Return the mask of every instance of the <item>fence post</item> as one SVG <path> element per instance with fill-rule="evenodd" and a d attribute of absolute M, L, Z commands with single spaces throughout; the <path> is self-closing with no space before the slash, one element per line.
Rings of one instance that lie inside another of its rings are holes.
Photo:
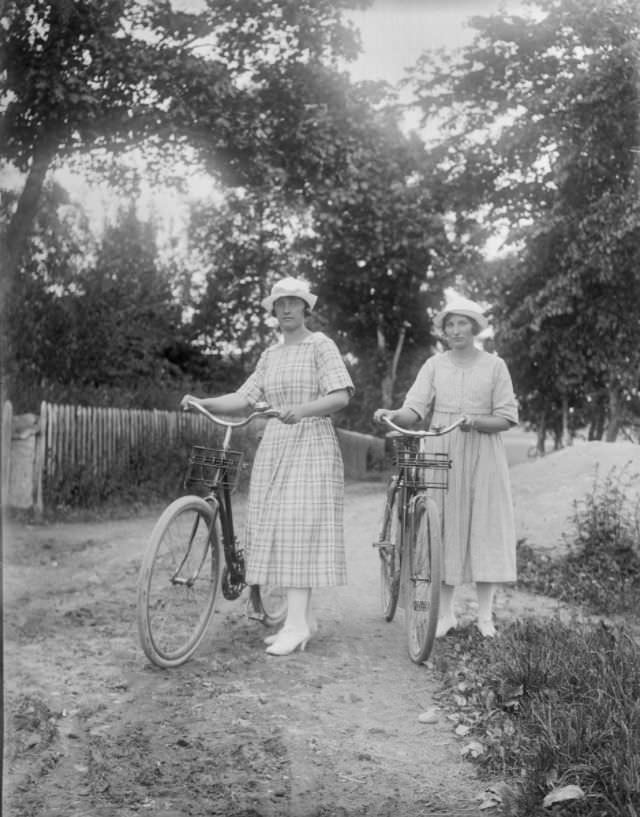
<path fill-rule="evenodd" d="M 43 490 L 43 474 L 46 455 L 46 442 L 47 404 L 43 400 L 40 407 L 40 414 L 38 432 L 36 439 L 33 474 L 34 492 L 34 506 L 36 515 L 39 517 L 43 514 L 44 509 Z"/>
<path fill-rule="evenodd" d="M 9 497 L 10 472 L 11 454 L 12 424 L 12 415 L 13 417 L 12 405 L 10 401 L 5 401 L 3 405 L 2 412 L 1 441 L 0 445 L 1 473 L 1 505 L 4 510 L 8 507 Z"/>

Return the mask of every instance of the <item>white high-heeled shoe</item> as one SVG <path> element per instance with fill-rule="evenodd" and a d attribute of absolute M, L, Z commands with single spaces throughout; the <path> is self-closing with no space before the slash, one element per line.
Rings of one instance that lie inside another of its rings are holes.
<path fill-rule="evenodd" d="M 300 631 L 284 628 L 278 634 L 276 639 L 266 650 L 266 654 L 281 656 L 291 654 L 298 648 L 303 652 L 310 637 L 310 632 L 308 629 Z"/>
<path fill-rule="evenodd" d="M 436 638 L 442 638 L 449 632 L 457 627 L 457 620 L 455 616 L 446 616 L 438 619 L 436 631 Z"/>
<path fill-rule="evenodd" d="M 476 625 L 482 636 L 486 638 L 494 638 L 497 634 L 495 626 L 492 619 L 478 619 Z"/>
<path fill-rule="evenodd" d="M 284 628 L 281 628 L 280 630 L 265 637 L 263 641 L 266 645 L 270 645 L 274 643 Z M 317 620 L 314 615 L 308 625 L 310 637 L 316 634 L 318 630 L 318 624 Z"/>

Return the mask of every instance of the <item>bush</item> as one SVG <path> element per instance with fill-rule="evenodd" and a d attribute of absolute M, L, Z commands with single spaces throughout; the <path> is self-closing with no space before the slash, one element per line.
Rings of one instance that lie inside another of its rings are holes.
<path fill-rule="evenodd" d="M 457 712 L 458 732 L 477 738 L 482 747 L 476 759 L 487 776 L 501 775 L 509 780 L 503 796 L 503 813 L 512 817 L 536 817 L 550 813 L 541 803 L 550 790 L 574 783 L 585 792 L 584 798 L 563 803 L 561 814 L 583 817 L 636 817 L 640 809 L 640 649 L 625 630 L 548 621 L 527 620 L 504 627 L 496 640 L 482 640 L 471 626 L 442 641 L 434 663 L 446 682 L 445 698 Z"/>
<path fill-rule="evenodd" d="M 615 614 L 638 609 L 640 602 L 640 496 L 637 492 L 638 474 L 630 475 L 628 466 L 620 470 L 613 468 L 602 481 L 596 473 L 592 491 L 581 501 L 575 502 L 571 530 L 564 538 L 568 545 L 568 555 L 556 560 L 535 553 L 525 542 L 520 542 L 518 549 L 518 566 L 519 584 L 533 590 L 571 603 L 582 604 L 594 612 L 601 614 Z"/>

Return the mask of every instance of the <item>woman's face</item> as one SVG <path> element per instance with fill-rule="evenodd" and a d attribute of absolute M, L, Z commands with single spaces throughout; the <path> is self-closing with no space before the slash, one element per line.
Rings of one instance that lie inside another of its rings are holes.
<path fill-rule="evenodd" d="M 298 328 L 304 324 L 306 302 L 302 299 L 294 296 L 285 296 L 277 299 L 274 304 L 274 313 L 283 331 L 292 331 Z"/>
<path fill-rule="evenodd" d="M 465 349 L 474 345 L 474 323 L 468 318 L 461 315 L 451 314 L 446 317 L 444 324 L 444 334 L 449 344 L 452 349 Z"/>

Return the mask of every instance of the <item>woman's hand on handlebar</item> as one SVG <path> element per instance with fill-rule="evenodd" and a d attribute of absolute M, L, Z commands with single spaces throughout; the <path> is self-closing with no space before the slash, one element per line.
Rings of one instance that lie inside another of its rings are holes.
<path fill-rule="evenodd" d="M 281 421 L 286 424 L 297 424 L 303 417 L 301 405 L 295 405 L 293 406 L 286 406 L 279 409 L 278 416 Z"/>
<path fill-rule="evenodd" d="M 460 425 L 459 426 L 459 430 L 463 432 L 469 432 L 475 428 L 474 421 L 466 416 L 464 416 Z"/>
<path fill-rule="evenodd" d="M 394 410 L 381 408 L 375 411 L 373 416 L 374 422 L 378 423 L 382 423 L 385 417 L 387 417 L 392 421 L 394 420 L 396 413 Z"/>
<path fill-rule="evenodd" d="M 187 394 L 182 397 L 180 404 L 180 409 L 187 411 L 190 407 L 189 403 L 196 403 L 200 405 L 201 401 L 193 395 Z"/>

